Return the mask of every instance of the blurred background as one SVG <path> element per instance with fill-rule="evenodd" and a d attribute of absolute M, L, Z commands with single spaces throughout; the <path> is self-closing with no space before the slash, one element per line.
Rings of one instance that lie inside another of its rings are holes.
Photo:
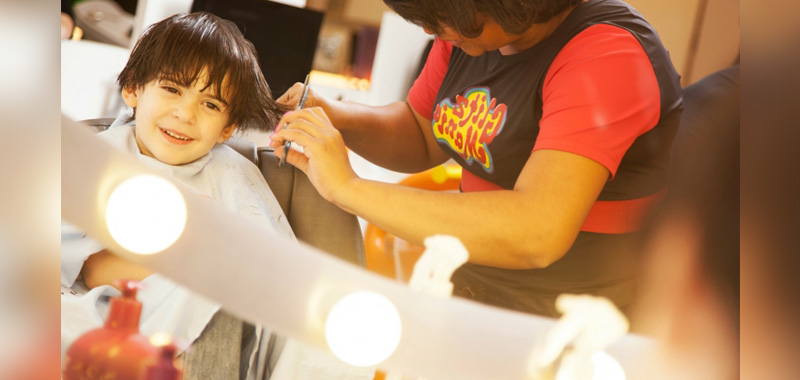
<path fill-rule="evenodd" d="M 657 1 L 629 0 L 659 31 L 685 86 L 739 60 L 743 61 L 742 88 L 742 261 L 742 379 L 797 379 L 798 329 L 797 256 L 798 206 L 798 106 L 800 79 L 797 70 L 800 31 L 796 19 L 800 5 L 797 1 L 715 0 L 691 0 Z M 0 191 L 0 379 L 56 379 L 60 346 L 55 334 L 57 315 L 55 289 L 60 200 L 60 147 L 59 116 L 70 96 L 64 96 L 65 82 L 78 72 L 63 69 L 72 49 L 56 38 L 56 29 L 65 25 L 50 7 L 56 3 L 42 0 L 20 1 L 2 0 L 0 4 L 0 101 L 0 130 L 4 134 L 0 151 L 0 172 L 4 179 Z M 380 39 L 389 37 L 381 28 L 397 21 L 379 0 L 311 0 L 288 6 L 322 13 L 312 60 L 312 86 L 327 95 L 369 103 L 379 84 Z M 114 43 L 111 30 L 92 36 L 92 27 L 85 23 L 80 40 L 112 50 L 97 62 L 130 49 L 130 42 L 141 4 L 106 1 L 134 18 L 107 26 L 123 37 Z M 414 53 L 403 53 L 409 73 L 416 71 L 427 41 L 421 34 L 418 42 L 410 43 Z M 75 38 L 73 25 L 83 23 L 73 3 L 66 10 L 63 0 L 61 10 L 70 14 L 66 40 Z M 386 100 L 404 96 L 414 74 L 407 75 L 395 91 L 380 91 Z M 20 367 L 38 368 L 37 373 L 19 377 Z M 385 75 L 390 78 L 401 78 L 399 65 Z M 110 116 L 113 112 L 86 115 L 82 118 Z M 94 12 L 95 22 L 107 20 Z M 406 40 L 406 33 L 393 36 Z"/>
<path fill-rule="evenodd" d="M 268 81 L 276 95 L 282 94 L 292 82 L 301 81 L 308 70 L 313 70 L 311 82 L 329 96 L 371 104 L 381 104 L 402 99 L 419 70 L 422 57 L 430 39 L 417 27 L 408 24 L 394 15 L 383 2 L 376 0 L 236 0 L 232 1 L 210 0 L 62 0 L 62 8 L 82 31 L 81 38 L 129 49 L 144 27 L 174 13 L 195 10 L 206 10 L 236 22 L 259 51 Z M 659 31 L 685 86 L 738 61 L 739 49 L 739 0 L 677 0 L 669 2 L 629 0 Z"/>

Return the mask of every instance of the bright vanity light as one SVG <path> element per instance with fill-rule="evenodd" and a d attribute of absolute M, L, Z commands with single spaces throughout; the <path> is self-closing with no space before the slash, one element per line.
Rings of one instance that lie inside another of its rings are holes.
<path fill-rule="evenodd" d="M 170 182 L 162 178 L 151 175 L 141 175 L 129 179 L 121 183 L 113 190 L 108 200 L 106 211 L 106 222 L 109 232 L 116 242 L 129 251 L 141 254 L 151 254 L 159 252 L 168 247 L 176 241 L 183 231 L 186 221 L 186 204 L 179 190 Z"/>
<path fill-rule="evenodd" d="M 591 356 L 591 360 L 593 367 L 593 375 L 592 380 L 625 380 L 626 378 L 624 371 L 618 361 L 603 351 L 600 351 Z"/>
<path fill-rule="evenodd" d="M 345 296 L 334 305 L 327 317 L 325 327 L 326 342 L 336 357 L 349 364 L 357 366 L 370 366 L 378 364 L 390 356 L 398 346 L 401 335 L 401 323 L 398 311 L 388 298 L 371 291 L 360 291 Z"/>

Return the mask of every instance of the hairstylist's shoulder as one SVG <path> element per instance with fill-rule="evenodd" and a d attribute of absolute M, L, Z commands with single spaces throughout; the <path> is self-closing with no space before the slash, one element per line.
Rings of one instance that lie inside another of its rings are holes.
<path fill-rule="evenodd" d="M 453 47 L 450 43 L 438 38 L 435 38 L 425 64 L 422 70 L 409 91 L 408 97 L 408 101 L 414 111 L 421 115 L 430 115 L 432 111 L 435 97 L 447 71 Z"/>
<path fill-rule="evenodd" d="M 644 74 L 652 75 L 652 79 L 655 80 L 653 69 L 648 56 L 640 42 L 630 31 L 618 26 L 607 24 L 596 24 L 585 29 L 573 37 L 560 51 L 551 65 L 545 78 L 544 87 L 550 86 L 553 82 L 562 80 L 576 74 L 593 75 L 597 74 L 599 79 L 605 78 L 614 79 L 630 78 Z"/>
<path fill-rule="evenodd" d="M 569 108 L 575 104 L 560 104 L 578 101 L 588 101 L 607 110 L 617 108 L 623 112 L 629 112 L 633 107 L 658 114 L 660 105 L 659 85 L 654 68 L 644 48 L 637 38 L 627 30 L 617 26 L 605 24 L 597 24 L 584 29 L 569 41 L 557 55 L 546 74 L 542 90 L 543 101 L 546 105 L 545 113 L 549 110 L 557 111 L 564 106 Z M 576 88 L 586 89 L 586 91 L 574 92 Z"/>
<path fill-rule="evenodd" d="M 433 45 L 431 51 L 436 51 L 441 54 L 445 54 L 448 58 L 448 60 L 454 46 L 449 42 L 436 37 L 434 40 Z"/>
<path fill-rule="evenodd" d="M 641 44 L 629 31 L 613 25 L 597 24 L 585 29 L 574 37 L 558 54 L 549 69 L 542 88 L 543 113 L 540 123 L 540 132 L 534 149 L 555 149 L 568 151 L 588 157 L 604 165 L 614 175 L 627 149 L 636 138 L 657 124 L 660 113 L 660 91 L 654 68 Z"/>

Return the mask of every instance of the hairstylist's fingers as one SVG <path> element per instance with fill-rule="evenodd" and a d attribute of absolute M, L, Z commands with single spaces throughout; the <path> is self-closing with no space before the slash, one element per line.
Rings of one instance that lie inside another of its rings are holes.
<path fill-rule="evenodd" d="M 281 122 L 288 124 L 297 119 L 304 119 L 316 124 L 330 124 L 330 120 L 327 116 L 324 110 L 320 107 L 308 107 L 300 110 L 290 111 L 283 115 Z"/>
<path fill-rule="evenodd" d="M 350 180 L 357 177 L 350 165 L 346 147 L 339 131 L 334 128 L 321 109 L 310 108 L 292 112 L 284 116 L 281 121 L 284 125 L 270 137 L 273 144 L 282 144 L 286 141 L 292 142 L 292 148 L 285 152 L 287 162 L 304 172 L 314 186 L 325 199 L 332 201 L 339 194 L 346 190 Z M 280 158 L 284 156 L 283 147 L 277 147 L 276 151 Z M 294 147 L 302 147 L 302 153 L 294 150 Z"/>
<path fill-rule="evenodd" d="M 286 130 L 285 136 L 287 140 L 292 142 L 292 147 L 285 152 L 281 152 L 280 157 L 287 155 L 286 161 L 304 171 L 305 172 L 308 165 L 308 161 L 316 156 L 323 155 L 328 152 L 337 149 L 325 144 L 327 140 L 315 138 L 311 136 L 299 129 Z M 303 148 L 301 152 L 294 149 L 298 146 Z M 283 150 L 282 146 L 280 149 Z"/>
<path fill-rule="evenodd" d="M 291 87 L 282 95 L 276 100 L 277 103 L 287 105 L 292 107 L 296 107 L 302 95 L 303 89 L 303 85 L 301 82 L 297 82 Z"/>
<path fill-rule="evenodd" d="M 308 107 L 309 111 L 310 111 L 328 123 L 331 123 L 331 121 L 327 114 L 322 107 L 315 106 L 313 107 Z"/>
<path fill-rule="evenodd" d="M 308 166 L 308 158 L 304 153 L 294 149 L 290 148 L 285 152 L 280 155 L 287 154 L 286 162 L 292 165 L 305 172 Z"/>
<path fill-rule="evenodd" d="M 295 119 L 289 123 L 283 128 L 270 136 L 272 146 L 280 145 L 282 146 L 285 141 L 290 141 L 304 147 L 312 143 L 313 140 L 319 140 L 319 138 L 314 135 L 320 136 L 324 136 L 324 133 L 320 132 L 318 128 L 310 122 L 304 119 Z M 276 151 L 283 148 L 276 147 Z"/>
<path fill-rule="evenodd" d="M 326 136 L 335 136 L 340 135 L 339 131 L 332 125 L 322 109 L 318 107 L 300 110 L 288 113 L 283 116 L 278 132 L 287 129 L 301 129 L 310 135 L 318 138 L 322 138 Z"/>
<path fill-rule="evenodd" d="M 331 128 L 327 129 L 323 129 L 307 120 L 298 118 L 288 125 L 292 128 L 286 127 L 272 138 L 281 138 L 303 147 L 304 153 L 306 157 L 311 158 L 320 154 L 324 155 L 339 151 L 346 152 L 345 145 L 338 130 Z"/>

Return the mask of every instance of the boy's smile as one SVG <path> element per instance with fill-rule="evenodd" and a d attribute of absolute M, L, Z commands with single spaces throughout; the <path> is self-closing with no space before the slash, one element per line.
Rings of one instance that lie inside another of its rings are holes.
<path fill-rule="evenodd" d="M 135 108 L 136 127 L 135 134 L 137 144 L 142 154 L 155 158 L 169 165 L 179 165 L 189 163 L 198 159 L 208 153 L 216 143 L 222 143 L 230 137 L 236 126 L 228 125 L 229 115 L 227 104 L 224 100 L 217 97 L 214 87 L 205 88 L 208 74 L 203 72 L 191 87 L 186 87 L 165 79 L 156 79 L 135 90 L 123 89 L 123 97 L 128 105 Z"/>

